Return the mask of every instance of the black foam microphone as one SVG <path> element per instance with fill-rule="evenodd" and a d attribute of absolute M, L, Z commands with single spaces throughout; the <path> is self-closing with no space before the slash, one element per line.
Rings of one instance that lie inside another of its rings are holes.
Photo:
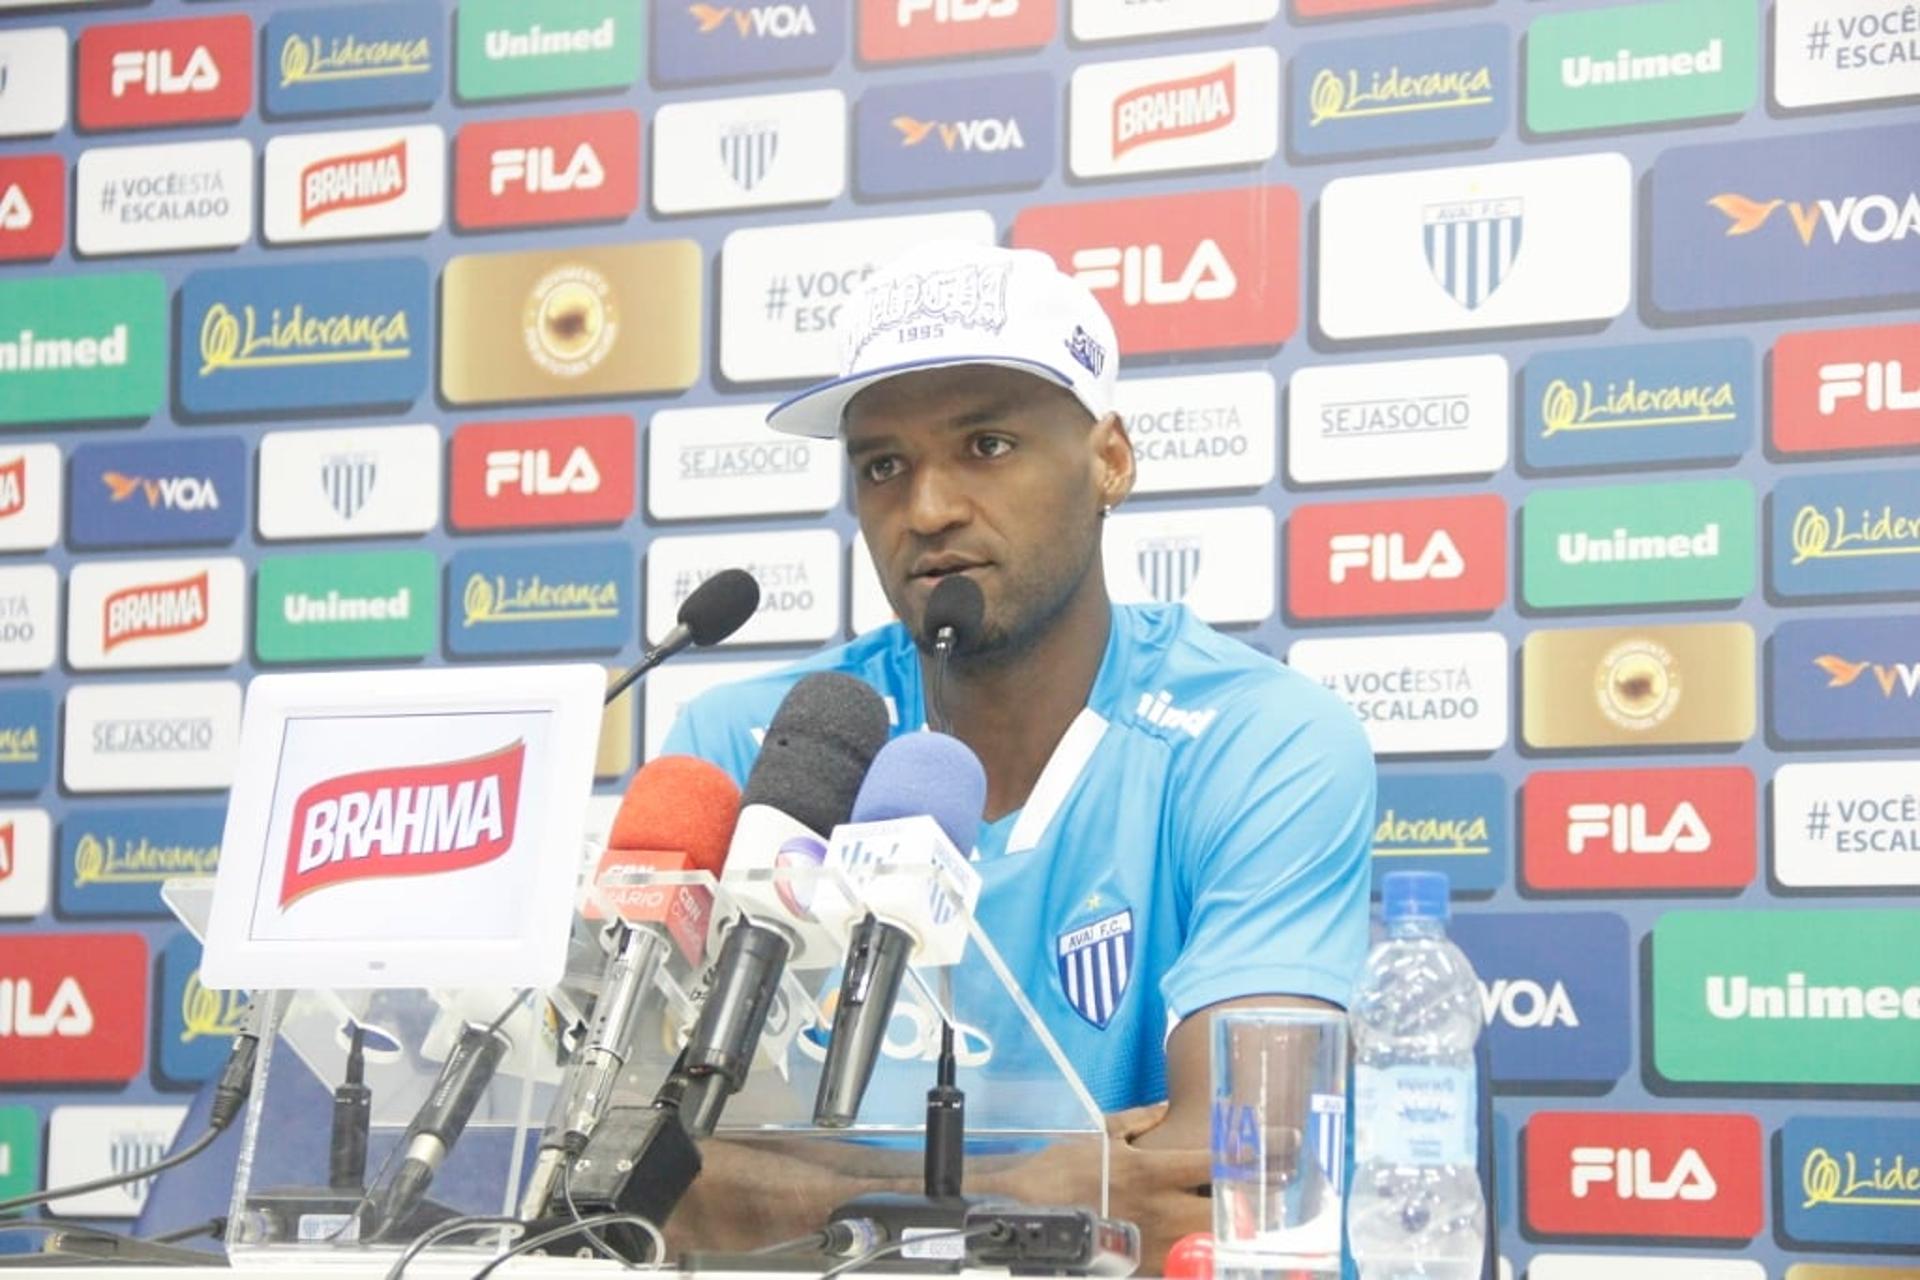
<path fill-rule="evenodd" d="M 639 661 L 610 685 L 602 704 L 609 704 L 651 669 L 690 645 L 705 647 L 725 639 L 745 623 L 759 606 L 760 590 L 757 581 L 745 570 L 730 567 L 701 582 L 683 601 L 677 614 L 676 625 L 658 645 L 648 648 Z"/>
<path fill-rule="evenodd" d="M 951 733 L 951 723 L 945 707 L 944 694 L 947 667 L 953 652 L 977 640 L 984 624 L 984 597 L 978 583 L 963 573 L 955 573 L 942 578 L 931 593 L 923 621 L 923 630 L 935 653 L 935 665 L 927 709 L 929 726 L 939 732 Z"/>

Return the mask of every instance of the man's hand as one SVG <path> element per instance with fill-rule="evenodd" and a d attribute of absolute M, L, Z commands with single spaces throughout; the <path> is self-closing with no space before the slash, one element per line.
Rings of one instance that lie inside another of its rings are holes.
<path fill-rule="evenodd" d="M 1108 1114 L 1106 1121 L 1109 1138 L 1110 1213 L 1137 1223 L 1141 1234 L 1141 1272 L 1154 1275 L 1162 1274 L 1165 1254 L 1178 1239 L 1190 1233 L 1212 1231 L 1210 1149 L 1205 1132 L 1186 1134 L 1167 1125 L 1168 1105 L 1163 1103 Z"/>

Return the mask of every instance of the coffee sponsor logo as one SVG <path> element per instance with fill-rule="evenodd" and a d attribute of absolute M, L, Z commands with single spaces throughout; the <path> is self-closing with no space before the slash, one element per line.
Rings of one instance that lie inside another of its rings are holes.
<path fill-rule="evenodd" d="M 1103 556 L 1108 592 L 1117 603 L 1183 604 L 1210 624 L 1257 623 L 1274 613 L 1276 531 L 1272 509 L 1262 506 L 1238 506 L 1201 510 L 1157 511 L 1150 513 L 1116 512 L 1103 526 Z"/>
<path fill-rule="evenodd" d="M 663 105 L 655 115 L 651 199 L 657 212 L 671 214 L 825 202 L 840 196 L 846 185 L 846 98 L 838 89 Z"/>
<path fill-rule="evenodd" d="M 1791 454 L 1910 448 L 1920 444 L 1920 325 L 1896 325 L 1786 334 L 1774 345 L 1772 376 L 1773 397 L 1772 442 L 1776 449 Z"/>
<path fill-rule="evenodd" d="M 212 875 L 217 866 L 225 816 L 225 805 L 170 806 L 163 808 L 89 807 L 69 814 L 61 824 L 57 897 L 61 915 L 90 918 L 173 918 L 160 895 L 163 884 L 174 877 Z"/>
<path fill-rule="evenodd" d="M 840 0 L 749 0 L 743 3 L 695 3 L 653 6 L 652 78 L 660 84 L 681 85 L 733 79 L 824 73 L 836 64 L 846 46 L 846 4 Z"/>
<path fill-rule="evenodd" d="M 94 561 L 78 564 L 71 570 L 67 638 L 67 661 L 78 670 L 226 665 L 240 660 L 244 645 L 245 568 L 239 559 Z"/>
<path fill-rule="evenodd" d="M 463 424 L 455 431 L 451 447 L 451 525 L 462 530 L 617 524 L 632 513 L 635 487 L 635 425 L 629 416 L 611 415 L 602 417 Z"/>
<path fill-rule="evenodd" d="M 1535 748 L 1554 749 L 1621 745 L 1740 743 L 1754 733 L 1756 664 L 1753 629 L 1743 623 L 1703 623 L 1530 632 L 1521 653 L 1524 684 L 1522 731 L 1526 742 Z"/>
<path fill-rule="evenodd" d="M 1831 620 L 1792 620 L 1779 624 L 1772 641 L 1769 700 L 1774 736 L 1784 744 L 1920 743 L 1920 617 L 1895 615 Z"/>
<path fill-rule="evenodd" d="M 1755 867 L 1755 781 L 1750 770 L 1738 767 L 1546 772 L 1531 774 L 1523 790 L 1523 874 L 1530 889 L 1552 892 L 1681 891 L 1745 888 L 1753 882 Z"/>
<path fill-rule="evenodd" d="M 1451 773 L 1389 773 L 1380 775 L 1372 844 L 1374 892 L 1378 893 L 1380 876 L 1400 870 L 1432 870 L 1447 875 L 1453 894 L 1492 892 L 1505 881 L 1510 845 L 1509 807 L 1506 786 L 1498 774 L 1489 772 Z"/>
<path fill-rule="evenodd" d="M 42 550 L 57 540 L 61 521 L 62 490 L 60 447 L 50 444 L 0 445 L 0 550 Z"/>
<path fill-rule="evenodd" d="M 45 277 L 0 282 L 0 316 L 7 317 L 0 335 L 0 424 L 146 419 L 164 398 L 167 287 L 162 277 L 152 272 Z"/>
<path fill-rule="evenodd" d="M 57 649 L 59 572 L 49 564 L 0 568 L 0 672 L 27 673 L 40 672 L 51 666 Z"/>
<path fill-rule="evenodd" d="M 456 93 L 464 101 L 569 93 L 629 86 L 638 78 L 640 67 L 639 11 L 616 0 L 574 0 L 561 11 L 534 13 L 516 0 L 467 0 L 456 13 Z"/>
<path fill-rule="evenodd" d="M 1920 1245 L 1920 1124 L 1910 1116 L 1791 1116 L 1781 1129 L 1780 1162 L 1784 1235 L 1801 1244 L 1876 1245 L 1894 1249 Z"/>
<path fill-rule="evenodd" d="M 459 552 L 449 561 L 448 650 L 455 656 L 506 654 L 614 652 L 626 644 L 635 632 L 634 605 L 636 582 L 632 548 L 624 541 Z"/>
<path fill-rule="evenodd" d="M 64 159 L 57 155 L 0 156 L 0 262 L 42 260 L 56 255 L 64 243 L 66 212 L 66 172 Z"/>
<path fill-rule="evenodd" d="M 942 192 L 1038 186 L 1050 173 L 1057 153 L 1055 88 L 1052 76 L 1044 72 L 1026 72 L 967 79 L 880 85 L 863 92 L 855 111 L 856 189 L 866 197 L 912 196 Z"/>
<path fill-rule="evenodd" d="M 636 208 L 639 196 L 640 129 L 638 117 L 632 111 L 618 110 L 531 119 L 467 123 L 460 129 L 455 146 L 454 218 L 461 227 L 474 229 L 623 219 Z"/>
<path fill-rule="evenodd" d="M 251 236 L 253 215 L 253 147 L 243 139 L 211 142 L 87 150 L 80 155 L 75 175 L 75 248 L 81 254 L 95 256 L 201 248 L 223 248 L 242 244 Z"/>
<path fill-rule="evenodd" d="M 1788 477 L 1776 485 L 1772 498 L 1771 567 L 1773 589 L 1786 597 L 1830 597 L 1879 592 L 1906 593 L 1920 591 L 1920 504 L 1909 473 L 1883 471 Z"/>
<path fill-rule="evenodd" d="M 267 23 L 265 41 L 264 109 L 268 115 L 282 117 L 431 106 L 438 99 L 444 77 L 444 28 L 441 10 L 429 0 L 384 0 L 380 3 L 299 9 L 276 13 Z"/>
<path fill-rule="evenodd" d="M 0 690 L 0 794 L 33 795 L 42 790 L 50 777 L 54 750 L 53 727 L 53 699 L 50 691 L 42 689 Z"/>
<path fill-rule="evenodd" d="M 1774 7 L 1772 98 L 1782 108 L 1796 109 L 1913 97 L 1916 92 L 1912 71 L 1920 62 L 1920 20 L 1909 7 L 1890 5 L 1883 0 L 1780 0 Z"/>
<path fill-rule="evenodd" d="M 1412 34 L 1327 41 L 1302 47 L 1293 69 L 1289 138 L 1294 152 L 1318 158 L 1386 150 L 1490 142 L 1503 131 L 1512 114 L 1511 35 L 1506 27 L 1494 23 Z"/>
<path fill-rule="evenodd" d="M 1114 321 L 1118 342 L 1129 354 L 1277 345 L 1291 336 L 1297 324 L 1295 279 L 1299 261 L 1299 201 L 1292 187 L 1266 186 L 1236 190 L 1134 198 L 1101 203 L 1033 206 L 1019 213 L 1012 232 L 1015 246 L 1044 250 L 1095 294 Z"/>
<path fill-rule="evenodd" d="M 1541 1234 L 1568 1237 L 1640 1236 L 1667 1239 L 1744 1240 L 1758 1234 L 1763 1223 L 1762 1136 L 1759 1121 L 1751 1115 L 1542 1111 L 1534 1113 L 1526 1127 L 1526 1209 L 1529 1228 Z"/>
<path fill-rule="evenodd" d="M 649 643 L 658 643 L 673 628 L 681 603 L 702 582 L 729 565 L 743 567 L 760 583 L 761 605 L 751 618 L 721 644 L 816 643 L 838 635 L 843 614 L 841 558 L 844 550 L 837 534 L 825 529 L 799 532 L 657 537 L 647 547 L 646 574 L 647 591 L 646 624 Z"/>
<path fill-rule="evenodd" d="M 16 1085 L 83 1084 L 126 1084 L 140 1072 L 143 1060 L 148 950 L 143 937 L 127 933 L 15 933 L 10 937 L 0 969 L 0 1082 Z"/>
<path fill-rule="evenodd" d="M 1780 766 L 1773 779 L 1773 878 L 1789 888 L 1908 888 L 1920 886 L 1920 763 L 1897 760 L 1850 760 L 1844 763 L 1793 763 Z"/>
<path fill-rule="evenodd" d="M 1545 134 L 1745 113 L 1755 100 L 1759 59 L 1759 26 L 1753 7 L 1744 0 L 1670 0 L 1584 12 L 1545 15 L 1532 21 L 1527 34 L 1527 127 Z"/>
<path fill-rule="evenodd" d="M 158 991 L 154 1068 L 159 1079 L 185 1086 L 213 1079 L 221 1070 L 230 1049 L 232 1037 L 241 1030 L 248 997 L 242 990 L 208 990 L 199 977 L 201 945 L 191 934 L 181 933 L 162 948 L 156 962 Z"/>
<path fill-rule="evenodd" d="M 1421 360 L 1296 368 L 1289 381 L 1287 447 L 1289 476 L 1299 484 L 1320 484 L 1434 475 L 1489 474 L 1504 466 L 1508 457 L 1509 376 L 1506 359 L 1496 354 Z"/>
<path fill-rule="evenodd" d="M 78 124 L 88 131 L 236 121 L 246 115 L 252 106 L 253 28 L 248 16 L 238 15 L 85 27 L 78 38 Z"/>
<path fill-rule="evenodd" d="M 425 532 L 439 522 L 442 439 L 438 427 L 423 425 L 267 433 L 260 443 L 258 529 L 262 539 L 332 538 Z"/>
<path fill-rule="evenodd" d="M 1080 66 L 1073 74 L 1069 89 L 1069 166 L 1076 177 L 1096 177 L 1261 163 L 1278 151 L 1280 70 L 1277 51 L 1265 46 L 1209 53 Z"/>
<path fill-rule="evenodd" d="M 32 919 L 45 911 L 49 900 L 52 873 L 51 822 L 46 810 L 0 808 L 0 919 Z M 0 1020 L 8 1015 L 0 1002 Z"/>
<path fill-rule="evenodd" d="M 67 32 L 61 27 L 37 27 L 0 32 L 0 137 L 22 137 L 54 134 L 67 123 L 70 59 Z"/>
<path fill-rule="evenodd" d="M 1071 25 L 1074 38 L 1081 41 L 1103 41 L 1264 23 L 1278 15 L 1281 0 L 1216 0 L 1200 11 L 1177 0 L 1071 0 Z"/>
<path fill-rule="evenodd" d="M 259 661 L 271 663 L 424 657 L 432 651 L 438 627 L 438 563 L 433 553 L 424 551 L 389 551 L 360 554 L 267 557 L 259 565 L 256 601 L 255 642 Z"/>
<path fill-rule="evenodd" d="M 1529 466 L 1542 469 L 1611 467 L 1738 457 L 1750 446 L 1759 413 L 1753 384 L 1754 357 L 1751 343 L 1740 337 L 1542 353 L 1530 359 L 1522 372 L 1523 455 Z"/>
<path fill-rule="evenodd" d="M 1288 524 L 1287 580 L 1289 613 L 1303 619 L 1490 613 L 1506 596 L 1506 506 L 1496 495 L 1468 497 L 1298 506 Z"/>
<path fill-rule="evenodd" d="M 1629 1068 L 1632 1046 L 1629 1030 L 1629 929 L 1621 916 L 1600 912 L 1557 912 L 1550 915 L 1477 912 L 1455 916 L 1448 932 L 1466 954 L 1480 982 L 1495 1087 L 1614 1084 Z"/>
<path fill-rule="evenodd" d="M 701 251 L 692 240 L 455 257 L 442 276 L 443 339 L 440 376 L 442 394 L 453 403 L 467 404 L 683 390 L 698 378 L 700 365 Z"/>
<path fill-rule="evenodd" d="M 1377 755 L 1489 752 L 1507 742 L 1509 655 L 1505 638 L 1494 632 L 1478 632 L 1297 640 L 1288 651 L 1288 663 L 1339 695 L 1359 716 Z"/>
<path fill-rule="evenodd" d="M 1740 599 L 1753 589 L 1755 560 L 1755 499 L 1746 481 L 1726 480 L 1535 491 L 1524 504 L 1523 589 L 1526 602 L 1535 608 L 1567 608 Z"/>
<path fill-rule="evenodd" d="M 1243 373 L 1131 379 L 1119 382 L 1115 402 L 1131 437 L 1138 462 L 1136 493 L 1156 493 L 1260 488 L 1272 480 L 1275 471 L 1276 425 L 1276 388 L 1271 373 L 1256 371 Z"/>
<path fill-rule="evenodd" d="M 229 785 L 238 746 L 241 700 L 239 684 L 229 681 L 186 681 L 157 684 L 76 685 L 69 689 L 65 704 L 62 779 L 68 790 L 84 793 L 213 790 Z"/>
<path fill-rule="evenodd" d="M 1665 1081 L 1815 1085 L 1911 1086 L 1920 1083 L 1920 987 L 1907 960 L 1920 942 L 1920 918 L 1901 910 L 1737 911 L 1668 912 L 1657 919 L 1652 936 L 1652 1064 Z"/>
<path fill-rule="evenodd" d="M 54 1107 L 48 1123 L 48 1186 L 60 1186 L 132 1173 L 155 1163 L 167 1154 L 189 1108 L 182 1106 L 75 1106 Z M 48 1206 L 59 1214 L 115 1218 L 137 1218 L 154 1184 L 153 1176 L 54 1201 Z M 135 1018 L 136 1032 L 145 1011 L 143 1003 Z M 138 981 L 145 986 L 144 972 Z"/>
<path fill-rule="evenodd" d="M 247 505 L 246 476 L 248 457 L 245 441 L 235 437 L 114 444 L 84 444 L 73 448 L 71 464 L 72 486 L 69 543 L 77 549 L 163 545 L 222 544 L 233 542 L 245 525 Z"/>
<path fill-rule="evenodd" d="M 911 247 L 933 239 L 985 244 L 995 242 L 993 218 L 982 210 L 736 230 L 726 235 L 721 252 L 720 373 L 730 382 L 745 383 L 833 377 L 839 371 L 840 351 L 836 330 L 842 309 L 874 271 Z"/>
<path fill-rule="evenodd" d="M 845 470 L 844 454 L 838 442 L 803 438 L 773 431 L 764 424 L 770 404 L 750 404 L 698 409 L 663 410 L 655 414 L 648 428 L 648 515 L 655 520 L 703 519 L 728 516 L 825 513 L 841 503 Z"/>
<path fill-rule="evenodd" d="M 855 0 L 858 6 L 857 47 L 862 62 L 885 62 L 1038 48 L 1050 43 L 1055 35 L 1058 5 L 1050 0 Z"/>
<path fill-rule="evenodd" d="M 270 243 L 289 243 L 424 234 L 441 226 L 445 184 L 445 141 L 438 125 L 275 136 L 265 147 L 263 233 Z"/>

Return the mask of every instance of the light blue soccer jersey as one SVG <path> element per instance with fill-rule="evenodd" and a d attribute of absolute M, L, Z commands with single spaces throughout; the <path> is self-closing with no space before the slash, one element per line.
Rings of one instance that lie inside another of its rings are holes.
<path fill-rule="evenodd" d="M 1367 948 L 1375 770 L 1364 732 L 1345 704 L 1318 683 L 1205 626 L 1180 606 L 1115 606 L 1106 650 L 1086 707 L 1067 730 L 1024 807 L 982 827 L 976 851 L 984 883 L 977 918 L 1100 1107 L 1108 1112 L 1166 1097 L 1164 1037 L 1177 1018 L 1241 995 L 1290 994 L 1346 1005 Z M 708 758 L 743 783 L 757 752 L 756 740 L 791 685 L 811 671 L 835 670 L 865 680 L 889 700 L 897 733 L 924 726 L 926 713 L 917 652 L 904 627 L 895 622 L 780 671 L 710 690 L 691 702 L 667 739 L 665 750 Z"/>

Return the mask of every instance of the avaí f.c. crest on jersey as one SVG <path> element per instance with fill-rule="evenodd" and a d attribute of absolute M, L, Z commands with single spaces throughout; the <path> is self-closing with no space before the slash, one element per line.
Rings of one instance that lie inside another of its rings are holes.
<path fill-rule="evenodd" d="M 1123 909 L 1088 924 L 1078 926 L 1058 935 L 1056 946 L 1058 970 L 1066 1000 L 1080 1016 L 1097 1029 L 1104 1030 L 1114 1016 L 1126 992 L 1134 966 L 1134 921 L 1131 909 Z"/>

